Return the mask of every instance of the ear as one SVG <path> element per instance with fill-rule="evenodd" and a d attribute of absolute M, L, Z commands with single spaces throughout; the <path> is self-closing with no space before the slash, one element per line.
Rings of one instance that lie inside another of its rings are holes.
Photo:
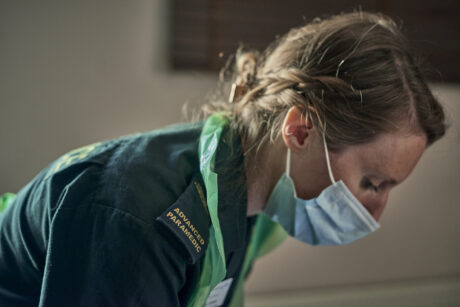
<path fill-rule="evenodd" d="M 289 109 L 284 120 L 282 127 L 282 135 L 285 145 L 292 151 L 297 151 L 306 148 L 312 134 L 314 127 L 309 117 L 310 116 L 305 117 L 298 108 L 294 106 Z"/>

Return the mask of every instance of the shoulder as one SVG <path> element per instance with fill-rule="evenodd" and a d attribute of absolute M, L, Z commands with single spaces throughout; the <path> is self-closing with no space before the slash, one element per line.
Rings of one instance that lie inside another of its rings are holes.
<path fill-rule="evenodd" d="M 146 194 L 155 193 L 154 199 L 171 192 L 171 199 L 178 195 L 184 188 L 189 178 L 199 169 L 198 165 L 197 148 L 201 130 L 198 125 L 186 124 L 172 126 L 165 128 L 126 136 L 81 147 L 64 154 L 44 169 L 34 181 L 52 181 L 60 186 L 69 188 L 75 185 L 87 186 L 87 191 L 93 189 L 95 201 L 112 203 L 115 198 L 135 197 Z M 90 177 L 91 184 L 87 185 L 82 183 L 86 177 Z M 130 209 L 129 205 L 124 209 Z"/>
<path fill-rule="evenodd" d="M 65 154 L 50 167 L 47 180 L 58 182 L 62 190 L 59 207 L 68 209 L 79 207 L 83 210 L 87 210 L 88 206 L 96 206 L 108 209 L 126 214 L 147 225 L 154 225 L 154 229 L 172 234 L 181 244 L 175 244 L 181 249 L 185 249 L 189 259 L 194 262 L 201 256 L 206 247 L 208 238 L 209 219 L 206 206 L 206 193 L 199 168 L 198 145 L 202 126 L 198 124 L 183 124 L 123 137 L 83 147 Z"/>
<path fill-rule="evenodd" d="M 173 203 L 185 190 L 195 175 L 200 174 L 199 167 L 198 148 L 201 126 L 188 124 L 171 126 L 163 129 L 152 131 L 123 139 L 118 147 L 111 153 L 110 158 L 106 161 L 101 177 L 96 198 L 97 202 L 123 210 L 147 222 L 157 217 Z"/>

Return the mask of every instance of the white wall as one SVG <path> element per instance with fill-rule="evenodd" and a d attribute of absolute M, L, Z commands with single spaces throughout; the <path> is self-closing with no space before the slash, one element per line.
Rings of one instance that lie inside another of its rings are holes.
<path fill-rule="evenodd" d="M 195 73 L 181 74 L 167 72 L 166 67 L 168 19 L 167 0 L 21 1 L 0 0 L 0 192 L 16 191 L 35 175 L 43 166 L 70 149 L 86 144 L 138 131 L 153 129 L 180 120 L 181 105 L 187 100 L 198 102 L 215 83 L 215 75 Z M 346 247 L 310 247 L 290 239 L 279 249 L 258 262 L 247 284 L 249 292 L 254 293 L 401 280 L 450 276 L 460 276 L 460 132 L 460 85 L 434 86 L 441 100 L 445 103 L 454 124 L 445 138 L 428 150 L 411 176 L 393 192 L 383 218 L 381 230 L 367 238 Z"/>
<path fill-rule="evenodd" d="M 166 73 L 167 33 L 167 2 L 146 0 L 124 1 L 120 0 L 72 1 L 47 0 L 43 1 L 0 1 L 0 191 L 15 191 L 20 187 L 45 165 L 64 152 L 88 143 L 134 132 L 147 130 L 179 121 L 181 117 L 181 107 L 186 100 L 199 101 L 216 82 L 215 76 L 197 73 L 181 74 Z"/>

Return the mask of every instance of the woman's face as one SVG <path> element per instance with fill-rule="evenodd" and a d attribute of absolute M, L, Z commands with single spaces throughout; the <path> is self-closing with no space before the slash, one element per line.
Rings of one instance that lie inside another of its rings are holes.
<path fill-rule="evenodd" d="M 329 152 L 332 172 L 336 181 L 342 180 L 349 189 L 377 221 L 380 219 L 387 201 L 389 194 L 393 187 L 405 180 L 412 171 L 426 148 L 426 136 L 399 132 L 399 133 L 383 133 L 371 142 L 359 145 L 350 146 L 337 153 Z M 291 166 L 291 176 L 295 184 L 297 195 L 301 198 L 308 199 L 318 196 L 331 182 L 328 174 L 324 149 L 322 138 L 316 134 L 310 138 L 308 149 L 292 153 Z"/>

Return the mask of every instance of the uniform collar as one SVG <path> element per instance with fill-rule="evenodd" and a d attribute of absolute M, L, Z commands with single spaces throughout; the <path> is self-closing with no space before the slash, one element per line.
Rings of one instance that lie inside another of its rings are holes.
<path fill-rule="evenodd" d="M 223 236 L 225 253 L 227 254 L 232 251 L 236 250 L 245 246 L 245 242 L 247 222 L 247 196 L 246 179 L 244 167 L 244 158 L 241 143 L 241 139 L 238 134 L 228 125 L 224 128 L 216 153 L 215 170 L 218 175 L 218 215 Z"/>

